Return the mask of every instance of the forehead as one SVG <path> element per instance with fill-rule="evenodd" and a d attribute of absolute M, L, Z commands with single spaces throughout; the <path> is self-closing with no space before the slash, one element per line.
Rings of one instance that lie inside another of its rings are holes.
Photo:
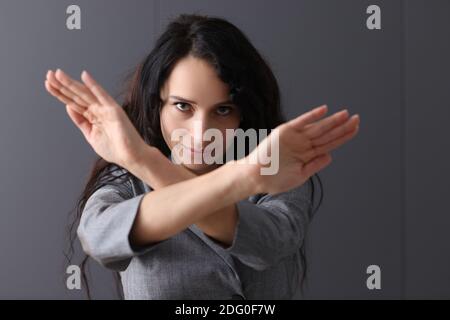
<path fill-rule="evenodd" d="M 179 60 L 175 65 L 161 91 L 161 95 L 164 100 L 170 95 L 173 95 L 197 102 L 199 104 L 215 104 L 216 102 L 228 99 L 229 89 L 228 85 L 219 78 L 213 66 L 206 61 L 190 55 Z"/>

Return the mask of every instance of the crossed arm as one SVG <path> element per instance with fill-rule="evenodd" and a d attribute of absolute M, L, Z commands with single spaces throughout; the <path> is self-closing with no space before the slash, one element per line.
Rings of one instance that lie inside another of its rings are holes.
<path fill-rule="evenodd" d="M 143 154 L 145 155 L 141 160 L 130 166 L 133 174 L 152 187 L 155 191 L 149 193 L 143 197 L 130 237 L 133 244 L 141 246 L 168 238 L 194 223 L 207 235 L 225 246 L 229 246 L 233 239 L 238 217 L 236 202 L 250 196 L 254 191 L 250 184 L 241 179 L 243 173 L 236 163 L 228 163 L 212 172 L 199 177 L 182 166 L 174 164 L 157 149 L 149 146 Z M 160 212 L 159 218 L 155 212 Z"/>
<path fill-rule="evenodd" d="M 208 235 L 227 246 L 231 244 L 228 250 L 240 258 L 243 262 L 256 268 L 264 268 L 286 254 L 297 248 L 302 237 L 302 219 L 308 199 L 303 197 L 307 190 L 305 182 L 315 173 L 327 166 L 331 161 L 330 152 L 354 137 L 358 131 L 359 119 L 357 115 L 349 119 L 346 109 L 324 119 L 320 119 L 326 112 L 325 105 L 314 109 L 274 129 L 280 138 L 280 171 L 274 176 L 260 176 L 260 164 L 248 164 L 248 157 L 258 158 L 259 153 L 267 154 L 271 135 L 265 139 L 247 157 L 237 161 L 231 161 L 211 172 L 198 176 L 179 166 L 173 164 L 156 149 L 145 144 L 122 109 L 87 72 L 82 74 L 83 84 L 70 78 L 61 71 L 55 74 L 49 70 L 45 84 L 48 91 L 66 105 L 68 115 L 97 153 L 107 161 L 118 164 L 151 186 L 155 190 L 140 197 L 139 207 L 129 236 L 134 245 L 143 246 L 162 241 L 195 223 Z M 246 200 L 250 195 L 267 192 L 270 204 L 255 205 Z M 116 198 L 109 209 L 110 215 L 122 219 L 117 210 L 126 208 L 131 202 L 120 204 Z M 128 257 L 136 252 L 131 252 L 127 241 L 122 240 L 120 247 L 125 248 L 115 257 Z M 103 248 L 104 260 L 114 259 L 112 252 L 118 248 Z M 107 195 L 102 193 L 98 204 L 91 203 L 93 208 L 112 202 L 100 200 Z M 100 216 L 100 209 L 92 209 L 92 217 Z M 239 225 L 246 230 L 239 234 Z M 107 227 L 102 227 L 103 234 L 107 234 Z M 94 242 L 100 245 L 107 245 L 100 241 Z M 103 226 L 113 223 L 103 221 Z"/>

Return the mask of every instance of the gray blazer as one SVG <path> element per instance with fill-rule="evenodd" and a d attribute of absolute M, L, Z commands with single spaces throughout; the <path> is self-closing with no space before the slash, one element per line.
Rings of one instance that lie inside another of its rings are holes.
<path fill-rule="evenodd" d="M 128 179 L 123 185 L 129 192 L 125 193 L 118 186 L 107 185 L 97 190 L 87 201 L 77 231 L 84 252 L 105 267 L 120 272 L 125 299 L 203 299 L 207 300 L 230 299 L 292 299 L 300 285 L 300 276 L 301 268 L 299 250 L 303 240 L 308 220 L 311 192 L 311 187 L 309 181 L 289 191 L 274 195 L 258 194 L 236 203 L 239 217 L 232 245 L 225 249 L 193 224 L 181 232 L 165 240 L 143 247 L 135 247 L 130 244 L 129 235 L 140 203 L 145 193 L 154 190 L 141 180 Z"/>

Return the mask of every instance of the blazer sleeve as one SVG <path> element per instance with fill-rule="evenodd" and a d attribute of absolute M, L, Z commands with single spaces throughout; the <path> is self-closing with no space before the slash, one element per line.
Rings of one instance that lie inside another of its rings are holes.
<path fill-rule="evenodd" d="M 309 180 L 303 184 L 286 192 L 271 195 L 266 194 L 258 200 L 254 202 L 249 199 L 242 200 L 236 203 L 238 214 L 238 219 L 234 236 L 231 246 L 224 249 L 244 264 L 256 270 L 263 270 L 277 263 L 285 257 L 294 254 L 301 247 L 309 220 L 309 210 L 311 210 L 311 194 L 312 190 Z"/>
<path fill-rule="evenodd" d="M 150 251 L 164 241 L 157 242 L 150 245 L 140 247 L 132 246 L 129 239 L 129 235 L 137 214 L 140 203 L 145 193 L 129 198 L 125 196 L 114 186 L 106 185 L 94 192 L 87 201 L 81 216 L 79 225 L 77 229 L 77 234 L 82 246 L 83 251 L 103 266 L 118 271 L 122 271 L 126 269 L 130 262 L 132 257 L 143 254 Z"/>

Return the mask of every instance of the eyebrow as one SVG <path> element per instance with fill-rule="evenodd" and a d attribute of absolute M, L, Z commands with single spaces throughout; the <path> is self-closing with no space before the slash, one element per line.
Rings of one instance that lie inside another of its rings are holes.
<path fill-rule="evenodd" d="M 171 98 L 178 100 L 181 100 L 185 102 L 187 102 L 193 104 L 197 104 L 196 102 L 179 96 L 171 95 L 168 97 Z M 230 100 L 225 100 L 227 101 L 220 102 L 213 105 L 213 106 L 224 105 L 222 104 L 234 105 L 234 103 Z"/>

